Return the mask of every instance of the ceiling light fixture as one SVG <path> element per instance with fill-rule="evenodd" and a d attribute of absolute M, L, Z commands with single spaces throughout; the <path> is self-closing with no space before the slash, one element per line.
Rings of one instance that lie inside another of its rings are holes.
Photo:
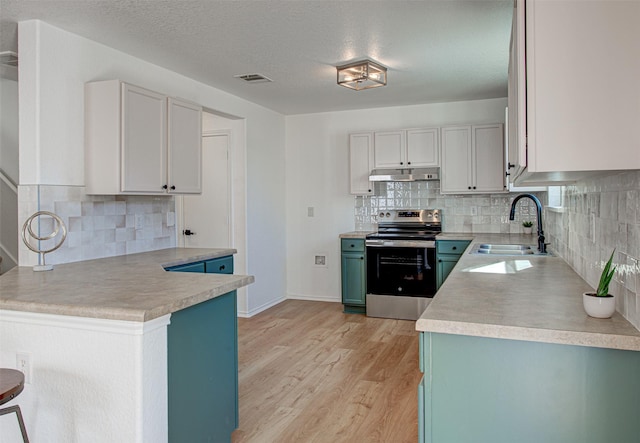
<path fill-rule="evenodd" d="M 355 90 L 361 90 L 384 86 L 387 84 L 387 69 L 379 64 L 369 60 L 363 60 L 337 67 L 337 84 Z"/>

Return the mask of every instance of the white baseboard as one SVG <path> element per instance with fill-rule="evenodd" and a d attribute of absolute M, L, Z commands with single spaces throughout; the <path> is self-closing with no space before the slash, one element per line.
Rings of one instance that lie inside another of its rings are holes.
<path fill-rule="evenodd" d="M 312 301 L 333 302 L 341 303 L 341 298 L 339 298 L 328 296 L 307 295 L 293 294 L 287 294 L 287 299 L 304 300 Z"/>
<path fill-rule="evenodd" d="M 283 296 L 282 298 L 276 299 L 258 307 L 248 311 L 238 311 L 237 316 L 244 318 L 249 318 L 274 306 L 286 300 Z"/>

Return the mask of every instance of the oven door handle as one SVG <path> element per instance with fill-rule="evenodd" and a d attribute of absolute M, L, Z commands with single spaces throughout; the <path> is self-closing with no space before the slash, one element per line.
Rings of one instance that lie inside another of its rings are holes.
<path fill-rule="evenodd" d="M 366 240 L 365 244 L 367 248 L 368 247 L 374 247 L 378 248 L 382 247 L 415 248 L 435 248 L 435 241 L 413 240 L 391 240 L 393 241 L 385 240 Z"/>

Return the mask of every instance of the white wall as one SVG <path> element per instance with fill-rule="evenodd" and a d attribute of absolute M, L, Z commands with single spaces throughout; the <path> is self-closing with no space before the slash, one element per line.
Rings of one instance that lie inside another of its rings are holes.
<path fill-rule="evenodd" d="M 354 230 L 354 196 L 349 194 L 348 137 L 349 132 L 373 130 L 386 130 L 463 123 L 489 123 L 504 122 L 506 98 L 478 101 L 445 103 L 290 116 L 286 117 L 286 169 L 287 191 L 286 197 L 287 217 L 287 297 L 293 298 L 340 301 L 340 250 L 338 237 L 340 233 Z M 327 255 L 327 267 L 319 267 L 314 264 L 315 254 Z M 307 217 L 307 207 L 314 207 L 314 217 Z"/>
<path fill-rule="evenodd" d="M 248 311 L 253 312 L 283 297 L 285 293 L 285 204 L 284 167 L 285 121 L 282 115 L 150 63 L 36 20 L 19 23 L 20 175 L 20 184 L 84 185 L 84 99 L 83 90 L 85 82 L 115 78 L 172 96 L 181 97 L 201 104 L 205 107 L 242 118 L 246 120 L 247 170 L 247 227 L 248 273 L 256 276 L 256 283 L 248 289 Z M 268 213 L 268 221 L 261 220 Z"/>

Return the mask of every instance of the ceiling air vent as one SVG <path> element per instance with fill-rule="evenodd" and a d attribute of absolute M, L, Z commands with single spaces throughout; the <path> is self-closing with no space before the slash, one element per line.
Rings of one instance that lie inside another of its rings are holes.
<path fill-rule="evenodd" d="M 5 52 L 0 52 L 0 65 L 9 66 L 18 66 L 18 58 L 16 53 L 11 51 L 3 51 Z"/>
<path fill-rule="evenodd" d="M 266 77 L 261 74 L 254 73 L 254 74 L 235 75 L 234 78 L 238 78 L 245 81 L 249 83 L 257 83 L 272 82 L 272 80 Z"/>

